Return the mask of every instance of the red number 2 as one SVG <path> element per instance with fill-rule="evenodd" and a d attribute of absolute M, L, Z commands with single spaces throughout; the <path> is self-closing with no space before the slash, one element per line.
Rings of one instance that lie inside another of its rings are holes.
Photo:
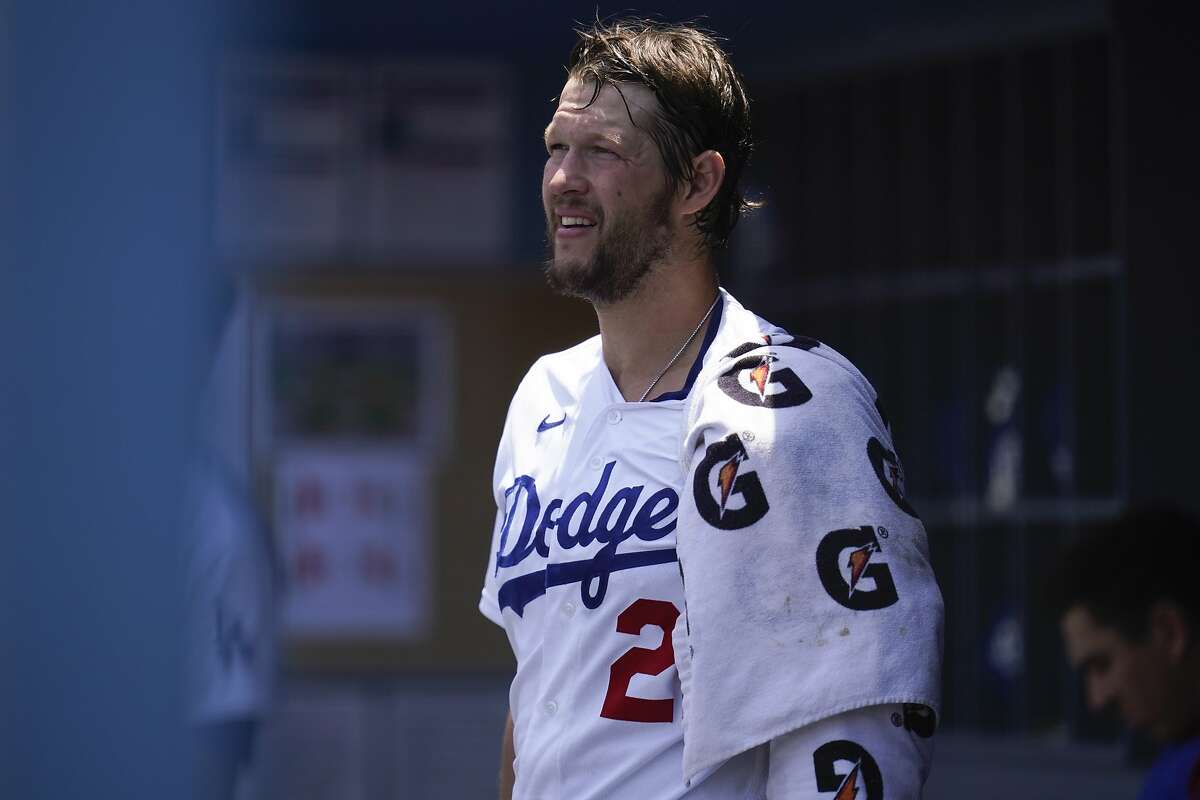
<path fill-rule="evenodd" d="M 639 636 L 644 625 L 654 625 L 663 631 L 663 642 L 655 649 L 635 647 L 627 651 L 612 664 L 610 670 L 610 681 L 600 716 L 610 719 L 638 722 L 672 722 L 674 699 L 647 699 L 627 696 L 632 677 L 636 674 L 658 675 L 675 663 L 671 634 L 680 612 L 671 602 L 643 598 L 635 601 L 617 617 L 616 631 Z"/>

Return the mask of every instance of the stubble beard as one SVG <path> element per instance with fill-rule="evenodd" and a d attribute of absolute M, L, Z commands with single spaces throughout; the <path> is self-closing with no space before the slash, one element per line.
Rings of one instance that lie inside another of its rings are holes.
<path fill-rule="evenodd" d="M 553 216 L 547 218 L 547 255 L 544 273 L 551 288 L 564 295 L 582 298 L 596 305 L 612 305 L 633 295 L 656 266 L 664 260 L 670 251 L 670 231 L 668 226 L 670 193 L 665 191 L 643 212 L 629 212 L 613 219 L 607 231 L 596 243 L 590 256 L 563 260 L 555 254 L 555 232 Z"/>

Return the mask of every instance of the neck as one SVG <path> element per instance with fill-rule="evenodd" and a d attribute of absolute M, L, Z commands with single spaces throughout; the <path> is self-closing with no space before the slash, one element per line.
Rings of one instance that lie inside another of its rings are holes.
<path fill-rule="evenodd" d="M 1200 673 L 1200 644 L 1193 642 L 1185 655 L 1184 664 L 1176 671 L 1180 678 L 1180 683 L 1174 699 L 1184 708 L 1181 714 L 1186 721 L 1181 727 L 1180 741 L 1189 741 L 1200 737 L 1200 691 L 1194 680 L 1194 676 Z"/>
<path fill-rule="evenodd" d="M 715 272 L 707 262 L 696 262 L 689 265 L 663 264 L 648 275 L 633 296 L 614 304 L 596 307 L 605 362 L 622 396 L 629 401 L 637 401 L 681 347 L 712 305 L 718 294 Z M 648 398 L 682 389 L 711 321 L 710 316 L 675 363 L 660 377 Z"/>

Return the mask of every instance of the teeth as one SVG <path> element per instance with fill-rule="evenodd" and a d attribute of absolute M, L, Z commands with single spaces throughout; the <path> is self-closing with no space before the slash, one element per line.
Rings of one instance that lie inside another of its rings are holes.
<path fill-rule="evenodd" d="M 593 226 L 594 224 L 581 217 L 574 217 L 564 216 L 561 223 L 563 227 L 586 226 Z"/>

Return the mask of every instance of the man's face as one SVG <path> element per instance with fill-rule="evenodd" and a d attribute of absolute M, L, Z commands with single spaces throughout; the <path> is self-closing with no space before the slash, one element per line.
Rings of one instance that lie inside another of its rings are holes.
<path fill-rule="evenodd" d="M 1079 670 L 1085 682 L 1088 705 L 1095 711 L 1114 706 L 1129 727 L 1144 731 L 1160 741 L 1170 741 L 1187 722 L 1178 718 L 1181 704 L 1173 701 L 1173 685 L 1176 677 L 1170 660 L 1151 633 L 1144 642 L 1131 640 L 1114 628 L 1101 624 L 1083 607 L 1074 606 L 1062 617 L 1061 626 L 1068 657 L 1073 667 Z"/>
<path fill-rule="evenodd" d="M 655 266 L 669 254 L 672 239 L 671 220 L 672 195 L 658 148 L 646 133 L 657 102 L 650 90 L 637 85 L 605 86 L 591 105 L 594 84 L 571 78 L 564 87 L 555 113 L 545 133 L 547 156 L 541 187 L 547 223 L 548 257 L 546 272 L 550 284 L 558 290 L 606 306 L 630 296 Z M 640 128 L 629 119 L 631 113 Z"/>

